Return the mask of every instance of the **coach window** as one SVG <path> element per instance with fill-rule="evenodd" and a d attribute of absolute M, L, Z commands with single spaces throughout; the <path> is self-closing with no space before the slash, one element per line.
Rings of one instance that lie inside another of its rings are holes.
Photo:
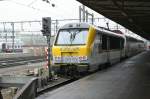
<path fill-rule="evenodd" d="M 106 35 L 102 35 L 102 48 L 103 50 L 107 50 L 107 36 Z"/>
<path fill-rule="evenodd" d="M 109 37 L 110 43 L 110 50 L 116 49 L 120 49 L 120 38 L 111 36 Z"/>

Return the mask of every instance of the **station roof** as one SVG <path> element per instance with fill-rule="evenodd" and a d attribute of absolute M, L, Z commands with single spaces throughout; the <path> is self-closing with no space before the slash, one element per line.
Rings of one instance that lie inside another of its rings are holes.
<path fill-rule="evenodd" d="M 78 1 L 90 8 L 110 19 L 118 23 L 132 31 L 137 34 L 145 38 L 150 40 L 150 0 L 76 0 Z"/>

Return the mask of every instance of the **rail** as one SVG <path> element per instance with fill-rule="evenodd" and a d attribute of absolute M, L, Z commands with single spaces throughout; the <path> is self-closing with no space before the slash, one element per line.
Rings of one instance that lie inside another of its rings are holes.
<path fill-rule="evenodd" d="M 13 58 L 4 59 L 0 59 L 0 68 L 4 68 L 16 66 L 25 65 L 29 63 L 33 63 L 44 62 L 46 60 L 45 57 L 41 56 L 43 57 L 20 57 L 12 59 Z"/>

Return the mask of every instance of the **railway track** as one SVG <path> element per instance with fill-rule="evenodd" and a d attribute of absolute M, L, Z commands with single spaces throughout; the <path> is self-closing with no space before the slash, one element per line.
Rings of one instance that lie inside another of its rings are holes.
<path fill-rule="evenodd" d="M 45 86 L 41 88 L 38 88 L 37 91 L 37 95 L 36 99 L 44 99 L 39 96 L 41 96 L 45 93 L 55 90 L 66 85 L 78 80 L 90 75 L 95 73 L 99 71 L 98 69 L 97 71 L 91 72 L 87 74 L 85 74 L 81 76 L 78 78 L 68 78 L 64 76 L 65 77 L 59 77 L 58 80 L 55 80 L 51 81 Z M 102 68 L 105 69 L 107 68 Z"/>
<path fill-rule="evenodd" d="M 0 68 L 4 68 L 16 66 L 29 64 L 32 63 L 36 63 L 45 61 L 45 57 L 40 57 L 42 56 L 38 57 L 40 56 L 34 56 L 30 57 L 25 57 L 11 58 L 0 59 Z"/>
<path fill-rule="evenodd" d="M 38 88 L 37 91 L 37 95 L 35 99 L 43 99 L 43 96 L 42 95 L 46 93 L 57 89 L 69 84 L 73 82 L 83 78 L 87 76 L 95 73 L 99 71 L 95 71 L 95 72 L 90 73 L 80 77 L 81 78 L 77 78 L 75 79 L 71 78 L 59 77 L 59 79 L 57 80 L 52 81 L 47 84 L 49 85 L 47 85 L 42 88 Z"/>

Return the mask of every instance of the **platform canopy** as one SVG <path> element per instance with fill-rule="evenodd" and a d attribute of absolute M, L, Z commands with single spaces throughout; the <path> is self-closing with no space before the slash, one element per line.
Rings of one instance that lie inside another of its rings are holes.
<path fill-rule="evenodd" d="M 112 20 L 118 23 L 132 31 L 137 34 L 145 38 L 150 40 L 150 0 L 76 0 L 83 4 L 99 13 Z"/>

